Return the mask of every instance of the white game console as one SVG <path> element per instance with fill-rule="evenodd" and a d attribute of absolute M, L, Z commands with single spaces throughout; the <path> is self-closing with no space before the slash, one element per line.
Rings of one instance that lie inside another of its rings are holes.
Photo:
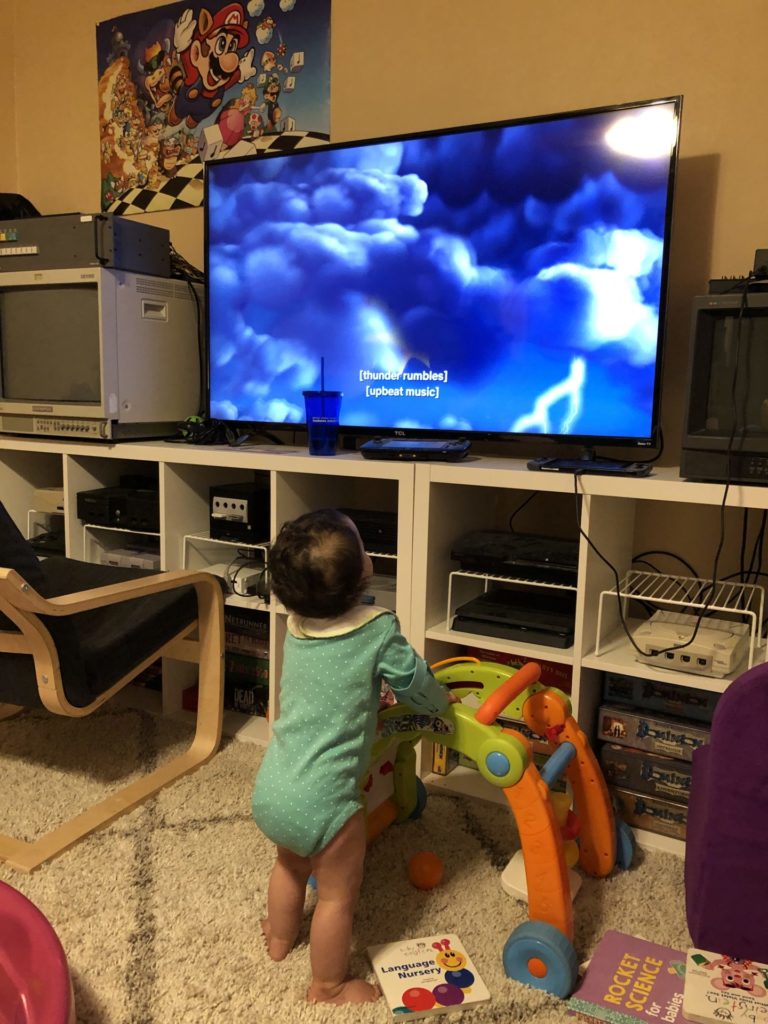
<path fill-rule="evenodd" d="M 49 514 L 64 513 L 64 491 L 63 487 L 45 487 L 37 488 L 33 491 L 32 502 L 32 508 L 37 511 Z"/>
<path fill-rule="evenodd" d="M 101 553 L 100 560 L 101 564 L 159 571 L 161 567 L 159 552 L 137 548 L 125 547 L 106 550 Z"/>
<path fill-rule="evenodd" d="M 747 623 L 713 616 L 703 617 L 693 640 L 689 643 L 699 618 L 696 614 L 659 610 L 633 631 L 633 638 L 643 654 L 636 654 L 637 660 L 673 670 L 683 671 L 721 678 L 733 673 L 746 655 L 749 642 L 749 627 Z M 688 644 L 676 650 L 667 650 L 681 644 Z"/>

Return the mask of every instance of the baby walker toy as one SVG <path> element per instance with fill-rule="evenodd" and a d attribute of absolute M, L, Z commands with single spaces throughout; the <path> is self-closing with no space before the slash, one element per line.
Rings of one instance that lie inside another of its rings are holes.
<path fill-rule="evenodd" d="M 414 712 L 401 704 L 382 709 L 371 762 L 379 768 L 368 779 L 368 833 L 370 841 L 392 822 L 420 816 L 426 803 L 426 788 L 416 774 L 415 744 L 422 739 L 442 744 L 473 759 L 484 779 L 503 791 L 513 813 L 521 840 L 530 920 L 513 929 L 503 948 L 503 964 L 507 976 L 565 999 L 576 984 L 578 959 L 573 944 L 573 911 L 566 853 L 578 836 L 578 864 L 587 875 L 605 878 L 615 866 L 629 867 L 634 851 L 634 838 L 629 826 L 615 818 L 602 771 L 585 735 L 573 717 L 568 695 L 538 682 L 541 667 L 531 662 L 510 674 L 510 666 L 463 656 L 432 665 L 436 678 L 463 699 L 473 693 L 481 702 L 477 709 L 455 702 L 440 716 Z M 531 742 L 522 732 L 495 723 L 501 715 L 523 722 L 533 732 L 546 739 L 550 755 L 540 771 L 533 762 Z M 555 807 L 550 787 L 564 774 L 573 792 L 573 811 Z M 388 769 L 393 790 L 378 803 L 374 778 Z"/>

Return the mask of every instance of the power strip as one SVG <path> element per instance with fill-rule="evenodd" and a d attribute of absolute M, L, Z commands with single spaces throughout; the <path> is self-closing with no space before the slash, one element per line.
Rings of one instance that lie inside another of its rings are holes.
<path fill-rule="evenodd" d="M 700 618 L 693 614 L 659 610 L 633 632 L 633 638 L 643 653 L 635 657 L 639 660 L 656 664 L 665 668 L 721 678 L 734 672 L 746 654 L 749 641 L 749 626 L 745 623 L 714 616 L 703 618 L 692 642 L 688 643 Z M 687 645 L 677 650 L 665 650 L 681 644 Z"/>

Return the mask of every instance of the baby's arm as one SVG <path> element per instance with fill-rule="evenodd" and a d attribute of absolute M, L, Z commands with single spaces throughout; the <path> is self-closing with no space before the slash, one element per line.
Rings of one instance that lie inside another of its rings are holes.
<path fill-rule="evenodd" d="M 392 627 L 380 650 L 378 670 L 392 689 L 398 702 L 406 704 L 416 710 L 436 714 L 445 711 L 450 701 L 448 692 L 434 677 L 425 661 L 414 650 L 399 630 L 397 622 L 393 617 Z"/>

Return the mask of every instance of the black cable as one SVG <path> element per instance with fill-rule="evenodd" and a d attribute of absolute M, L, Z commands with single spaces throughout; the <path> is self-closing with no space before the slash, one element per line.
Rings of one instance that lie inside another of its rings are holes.
<path fill-rule="evenodd" d="M 207 365 L 206 350 L 200 301 L 194 281 L 188 277 L 187 284 L 196 306 L 196 316 L 198 351 L 199 385 L 199 397 L 198 414 L 201 418 L 205 416 L 207 401 Z"/>
<path fill-rule="evenodd" d="M 510 515 L 508 520 L 508 524 L 510 531 L 514 532 L 512 524 L 517 515 L 541 492 L 534 491 L 520 504 L 513 511 Z"/>
<path fill-rule="evenodd" d="M 743 581 L 745 570 L 746 549 L 748 533 L 749 509 L 746 508 L 742 510 L 742 524 L 741 531 L 740 554 L 739 561 L 740 571 L 739 575 Z"/>
<path fill-rule="evenodd" d="M 264 437 L 272 443 L 276 445 L 284 445 L 284 440 L 267 430 L 261 430 L 251 431 L 246 429 L 241 430 L 228 426 L 224 427 L 227 444 L 234 447 L 238 447 L 249 442 L 251 438 L 258 437 Z"/>
<path fill-rule="evenodd" d="M 662 570 L 658 567 L 654 565 L 646 560 L 635 556 L 632 560 L 632 564 L 641 564 L 646 565 L 655 573 L 662 575 Z"/>
<path fill-rule="evenodd" d="M 665 555 L 677 560 L 689 570 L 692 576 L 698 578 L 699 574 L 687 560 L 678 555 L 673 552 L 661 549 L 655 549 L 642 552 L 633 557 L 633 562 L 641 560 L 649 555 Z"/>
<path fill-rule="evenodd" d="M 764 534 L 768 517 L 768 510 L 763 510 L 759 527 L 754 542 L 748 569 L 746 573 L 746 578 L 743 582 L 749 583 L 750 577 L 757 574 L 763 562 L 763 554 Z"/>
<path fill-rule="evenodd" d="M 644 460 L 632 460 L 642 465 L 649 465 L 658 461 L 663 453 L 664 449 L 664 440 L 663 429 L 660 424 L 659 429 L 659 447 L 657 453 L 651 458 Z"/>
<path fill-rule="evenodd" d="M 225 578 L 236 596 L 253 596 L 259 594 L 264 579 L 267 573 L 267 563 L 258 559 L 247 550 L 238 550 L 236 555 L 225 568 Z M 242 571 L 249 568 L 259 569 L 260 573 L 255 586 L 251 589 L 239 590 L 237 585 L 239 576 Z"/>
<path fill-rule="evenodd" d="M 710 593 L 699 612 L 691 635 L 687 641 L 656 650 L 656 654 L 663 654 L 690 646 L 696 637 L 702 622 L 713 602 L 716 591 L 717 570 L 725 536 L 725 524 L 724 511 L 729 485 L 726 485 L 721 504 L 721 533 L 713 564 L 712 580 L 700 589 L 699 598 L 709 589 Z M 644 658 L 648 656 L 635 641 L 625 619 L 621 594 L 621 584 L 617 569 L 600 551 L 582 527 L 580 522 L 581 514 L 578 480 L 582 474 L 578 470 L 574 474 L 574 492 L 576 500 L 576 519 L 578 531 L 599 558 L 609 569 L 614 577 L 619 619 L 626 636 L 634 649 Z"/>

